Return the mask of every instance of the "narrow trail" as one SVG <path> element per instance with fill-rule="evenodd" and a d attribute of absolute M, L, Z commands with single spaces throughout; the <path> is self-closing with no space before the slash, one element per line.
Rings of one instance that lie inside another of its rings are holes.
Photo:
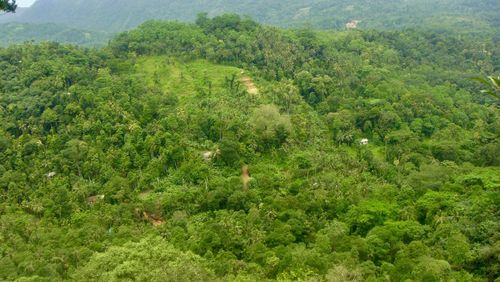
<path fill-rule="evenodd" d="M 244 75 L 242 75 L 240 79 L 240 82 L 244 84 L 246 88 L 248 93 L 253 95 L 257 95 L 259 92 L 259 91 L 257 87 L 251 77 Z"/>

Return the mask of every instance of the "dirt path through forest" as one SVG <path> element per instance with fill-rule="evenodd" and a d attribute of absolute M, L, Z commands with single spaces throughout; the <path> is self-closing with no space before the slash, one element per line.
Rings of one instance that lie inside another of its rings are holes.
<path fill-rule="evenodd" d="M 255 95 L 259 93 L 259 91 L 257 87 L 251 77 L 244 75 L 242 75 L 240 79 L 240 80 L 245 86 L 249 94 Z"/>

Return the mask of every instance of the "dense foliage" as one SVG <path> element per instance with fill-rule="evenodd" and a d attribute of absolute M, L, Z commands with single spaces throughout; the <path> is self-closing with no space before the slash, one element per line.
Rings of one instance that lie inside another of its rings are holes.
<path fill-rule="evenodd" d="M 114 39 L 105 50 L 92 50 L 51 43 L 21 45 L 0 50 L 0 280 L 41 281 L 73 280 L 86 281 L 264 281 L 268 280 L 351 281 L 492 281 L 498 278 L 499 255 L 500 123 L 498 107 L 470 77 L 500 72 L 499 42 L 417 31 L 367 32 L 316 32 L 306 29 L 287 31 L 263 26 L 231 14 L 211 19 L 202 14 L 194 24 L 151 21 Z M 248 190 L 242 188 L 241 168 L 247 163 L 251 177 Z M 369 139 L 369 145 L 359 145 L 363 138 Z"/>

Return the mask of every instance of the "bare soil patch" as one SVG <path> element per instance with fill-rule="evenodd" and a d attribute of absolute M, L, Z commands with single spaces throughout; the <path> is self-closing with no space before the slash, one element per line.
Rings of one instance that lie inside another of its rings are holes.
<path fill-rule="evenodd" d="M 258 88 L 257 87 L 251 77 L 245 75 L 240 78 L 241 83 L 246 87 L 248 93 L 254 95 L 258 94 L 259 92 Z"/>

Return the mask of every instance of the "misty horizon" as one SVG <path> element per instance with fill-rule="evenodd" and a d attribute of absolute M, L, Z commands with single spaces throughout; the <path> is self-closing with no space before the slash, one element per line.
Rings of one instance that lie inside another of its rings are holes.
<path fill-rule="evenodd" d="M 19 7 L 20 7 L 26 8 L 31 6 L 37 1 L 35 0 L 17 0 L 16 2 Z"/>

